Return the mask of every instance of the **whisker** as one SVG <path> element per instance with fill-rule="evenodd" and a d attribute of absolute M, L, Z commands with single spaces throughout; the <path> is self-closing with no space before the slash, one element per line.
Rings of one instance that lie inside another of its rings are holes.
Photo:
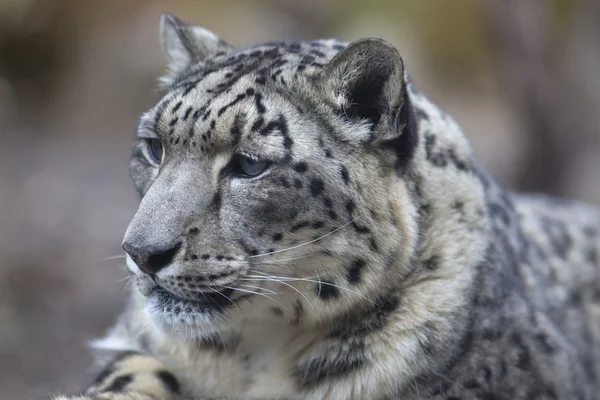
<path fill-rule="evenodd" d="M 287 311 L 290 312 L 290 310 L 281 303 L 279 301 L 275 300 L 271 297 L 263 293 L 256 292 L 242 289 L 223 286 L 223 287 L 242 292 L 262 296 L 274 302 L 283 308 Z M 273 292 L 274 294 L 278 294 L 279 293 Z"/>
<path fill-rule="evenodd" d="M 355 221 L 353 218 L 352 220 L 333 230 L 317 238 L 307 242 L 301 244 L 286 248 L 270 252 L 256 255 L 247 257 L 250 258 L 248 259 L 264 256 L 275 254 L 283 252 L 288 251 L 308 245 L 318 241 L 342 229 Z"/>
<path fill-rule="evenodd" d="M 300 259 L 307 258 L 316 254 L 308 254 L 302 256 L 289 258 L 285 259 L 281 259 L 269 261 L 260 261 L 257 263 L 258 265 L 267 264 L 276 264 L 282 262 L 291 261 Z"/>
<path fill-rule="evenodd" d="M 245 287 L 254 289 L 263 290 L 269 292 L 271 294 L 278 294 L 278 293 L 269 289 L 258 287 L 260 286 L 244 285 L 240 285 L 238 286 Z"/>
<path fill-rule="evenodd" d="M 99 263 L 113 260 L 124 259 L 126 258 L 126 255 L 113 255 L 115 256 L 110 256 L 93 260 L 92 259 L 92 263 Z"/>
<path fill-rule="evenodd" d="M 212 290 L 220 295 L 224 297 L 228 300 L 233 304 L 235 304 L 232 299 L 227 296 L 226 295 L 211 287 L 208 287 Z M 224 313 L 226 313 L 224 308 L 219 305 L 214 299 L 211 299 L 212 302 L 220 308 L 223 312 Z M 200 292 L 201 293 L 202 293 L 205 298 L 206 300 L 207 298 L 204 293 Z"/>
<path fill-rule="evenodd" d="M 276 278 L 279 282 L 283 283 L 282 280 L 291 281 L 304 281 L 308 282 L 317 283 L 320 285 L 329 285 L 354 294 L 372 303 L 373 304 L 377 305 L 377 303 L 355 291 L 341 286 L 326 282 L 322 282 L 318 274 L 317 275 L 318 280 L 314 280 L 315 276 L 302 278 L 288 277 L 282 277 L 270 275 L 259 271 L 254 271 L 254 272 L 266 275 L 268 276 L 245 275 L 245 276 L 258 278 L 260 280 L 268 280 L 268 278 Z"/>
<path fill-rule="evenodd" d="M 269 281 L 276 282 L 280 283 L 294 290 L 303 297 L 311 308 L 314 314 L 316 311 L 313 305 L 308 298 L 300 290 L 289 284 L 281 280 L 275 279 L 272 278 L 274 277 L 268 277 L 272 279 L 263 279 Z"/>
<path fill-rule="evenodd" d="M 300 278 L 300 280 L 303 280 L 308 282 L 317 283 L 320 285 L 326 285 L 338 288 L 339 289 L 352 293 L 375 305 L 377 305 L 377 303 L 361 294 L 357 292 L 347 288 L 327 282 L 323 282 L 319 279 L 318 281 L 310 279 L 304 279 Z"/>

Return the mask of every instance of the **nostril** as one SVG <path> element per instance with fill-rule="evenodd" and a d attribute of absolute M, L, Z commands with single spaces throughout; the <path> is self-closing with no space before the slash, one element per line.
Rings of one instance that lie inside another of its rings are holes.
<path fill-rule="evenodd" d="M 170 264 L 182 245 L 181 241 L 171 246 L 155 246 L 157 245 L 136 246 L 128 242 L 123 242 L 123 248 L 130 256 L 141 271 L 148 274 L 156 274 L 163 268 Z"/>
<path fill-rule="evenodd" d="M 155 274 L 160 270 L 166 266 L 171 263 L 174 257 L 181 247 L 181 241 L 173 247 L 165 251 L 156 252 L 150 255 L 147 260 L 143 268 L 144 272 Z"/>

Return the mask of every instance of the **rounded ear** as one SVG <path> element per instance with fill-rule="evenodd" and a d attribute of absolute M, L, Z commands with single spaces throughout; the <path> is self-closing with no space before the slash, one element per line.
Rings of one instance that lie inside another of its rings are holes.
<path fill-rule="evenodd" d="M 168 85 L 174 78 L 178 74 L 193 64 L 220 53 L 227 53 L 233 50 L 233 47 L 225 42 L 212 32 L 199 26 L 192 25 L 188 25 L 175 16 L 170 14 L 162 14 L 160 22 L 160 35 L 162 51 L 166 58 L 169 70 L 166 76 L 160 78 L 163 83 Z"/>
<path fill-rule="evenodd" d="M 341 107 L 341 113 L 346 117 L 352 119 L 360 119 L 369 121 L 373 129 L 385 135 L 401 134 L 397 130 L 397 116 L 404 102 L 405 83 L 403 61 L 397 49 L 390 43 L 381 39 L 373 38 L 366 38 L 351 43 L 334 57 L 325 68 L 323 72 L 324 86 L 328 96 L 333 96 L 334 101 Z M 382 139 L 393 139 L 390 137 Z"/>

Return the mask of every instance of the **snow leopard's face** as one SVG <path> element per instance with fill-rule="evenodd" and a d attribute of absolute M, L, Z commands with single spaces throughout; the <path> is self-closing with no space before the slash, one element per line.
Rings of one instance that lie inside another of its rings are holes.
<path fill-rule="evenodd" d="M 379 39 L 358 41 L 346 48 L 337 41 L 285 42 L 235 50 L 206 30 L 167 17 L 163 23 L 163 46 L 172 71 L 164 80 L 166 91 L 154 107 L 142 115 L 131 165 L 132 178 L 143 199 L 126 233 L 123 246 L 128 254 L 128 263 L 141 293 L 146 297 L 146 310 L 154 322 L 168 331 L 191 336 L 243 318 L 285 318 L 297 324 L 304 318 L 318 318 L 343 305 L 350 307 L 362 299 L 381 274 L 377 268 L 399 242 L 405 244 L 407 255 L 412 247 L 413 217 L 398 176 L 410 161 L 417 140 L 411 124 L 411 111 L 404 85 L 402 63 L 396 49 Z M 395 198 L 391 204 L 389 196 L 393 189 Z"/>

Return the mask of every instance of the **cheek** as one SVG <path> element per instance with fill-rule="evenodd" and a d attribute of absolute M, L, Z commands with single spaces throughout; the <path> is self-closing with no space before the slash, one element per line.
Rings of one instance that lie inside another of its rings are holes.
<path fill-rule="evenodd" d="M 252 182 L 246 185 L 232 185 L 228 194 L 229 199 L 223 212 L 237 215 L 239 225 L 246 225 L 246 228 L 262 232 L 279 231 L 291 226 L 298 217 L 306 212 L 307 204 L 307 199 L 304 198 L 305 194 L 292 188 L 279 187 L 273 179 L 256 182 Z"/>

